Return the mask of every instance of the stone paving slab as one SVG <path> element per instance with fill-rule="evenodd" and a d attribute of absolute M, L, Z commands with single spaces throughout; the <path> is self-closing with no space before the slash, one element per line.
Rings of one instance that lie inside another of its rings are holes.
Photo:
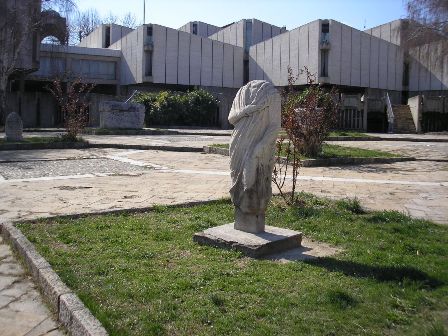
<path fill-rule="evenodd" d="M 136 164 L 148 165 L 155 168 L 141 174 L 126 174 L 126 170 L 119 176 L 64 176 L 53 179 L 32 179 L 24 181 L 8 180 L 0 181 L 0 185 L 4 194 L 0 209 L 0 214 L 8 218 L 28 219 L 58 215 L 108 211 L 132 208 L 144 208 L 157 204 L 177 204 L 192 201 L 204 201 L 227 197 L 230 180 L 228 169 L 228 158 L 218 155 L 153 151 L 131 151 L 127 156 L 122 153 L 114 154 L 130 160 L 130 169 Z M 448 209 L 443 205 L 448 203 L 448 189 L 445 183 L 448 181 L 448 163 L 411 162 L 382 165 L 349 166 L 334 168 L 301 168 L 300 185 L 301 190 L 332 198 L 358 197 L 363 205 L 370 209 L 380 210 L 385 209 L 396 210 L 443 223 L 448 223 Z"/>
<path fill-rule="evenodd" d="M 46 305 L 44 303 L 35 285 L 31 279 L 24 271 L 22 266 L 15 257 L 9 245 L 8 246 L 0 235 L 0 334 L 3 336 L 36 335 L 66 335 L 61 327 L 55 322 L 53 317 Z"/>

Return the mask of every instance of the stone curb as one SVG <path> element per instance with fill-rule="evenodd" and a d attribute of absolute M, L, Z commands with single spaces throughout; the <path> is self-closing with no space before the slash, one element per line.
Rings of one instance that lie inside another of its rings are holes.
<path fill-rule="evenodd" d="M 80 149 L 89 148 L 90 144 L 83 142 L 56 142 L 54 143 L 12 143 L 10 144 L 6 143 L 0 144 L 0 151 L 13 150 L 30 150 L 53 149 Z"/>
<path fill-rule="evenodd" d="M 74 336 L 104 336 L 109 334 L 101 324 L 84 305 L 76 295 L 71 291 L 54 271 L 49 264 L 36 250 L 33 244 L 11 223 L 0 223 L 0 234 L 2 234 L 6 242 L 9 242 L 25 262 L 26 266 L 32 275 L 35 282 L 40 287 L 41 291 L 48 301 L 52 310 L 57 314 L 59 322 Z"/>
<path fill-rule="evenodd" d="M 147 150 L 173 151 L 176 152 L 201 152 L 204 150 L 199 147 L 175 146 L 167 146 L 145 145 L 112 144 L 102 143 L 83 143 L 68 142 L 66 143 L 36 143 L 4 144 L 0 144 L 0 151 L 13 150 L 34 150 L 57 149 L 75 149 L 98 148 L 109 148 L 124 149 Z"/>
<path fill-rule="evenodd" d="M 321 167 L 332 166 L 349 165 L 372 164 L 392 163 L 399 162 L 412 161 L 416 161 L 416 158 L 410 157 L 384 158 L 378 157 L 374 157 L 370 158 L 340 158 L 318 159 L 307 159 L 300 162 L 303 167 Z M 215 147 L 209 146 L 204 146 L 203 151 L 208 154 L 216 154 L 220 155 L 229 156 L 229 150 L 224 148 Z"/>

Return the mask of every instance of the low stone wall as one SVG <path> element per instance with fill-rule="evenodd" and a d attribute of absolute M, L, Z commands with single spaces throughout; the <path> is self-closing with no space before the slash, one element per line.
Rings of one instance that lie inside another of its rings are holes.
<path fill-rule="evenodd" d="M 145 108 L 142 104 L 132 103 L 128 103 L 113 101 L 105 101 L 100 104 L 100 128 L 121 129 L 142 129 L 144 126 L 145 112 Z"/>

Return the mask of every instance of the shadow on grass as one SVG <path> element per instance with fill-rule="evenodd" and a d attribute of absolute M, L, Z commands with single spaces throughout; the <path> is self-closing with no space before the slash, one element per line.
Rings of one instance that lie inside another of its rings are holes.
<path fill-rule="evenodd" d="M 396 282 L 411 281 L 419 283 L 419 287 L 424 287 L 434 289 L 445 284 L 436 278 L 433 277 L 424 272 L 412 267 L 381 266 L 369 265 L 359 263 L 350 261 L 339 260 L 332 258 L 320 258 L 305 261 L 307 264 L 324 268 L 331 272 L 339 272 L 345 275 L 354 277 L 375 279 L 380 282 Z"/>

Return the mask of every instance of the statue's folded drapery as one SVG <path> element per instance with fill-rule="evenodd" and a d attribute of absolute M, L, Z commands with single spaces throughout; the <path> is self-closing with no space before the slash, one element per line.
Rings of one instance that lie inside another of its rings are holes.
<path fill-rule="evenodd" d="M 281 101 L 278 92 L 270 82 L 257 80 L 250 82 L 239 90 L 234 100 L 229 116 L 229 122 L 235 126 L 232 136 L 230 147 L 232 186 L 230 190 L 232 201 L 236 208 L 245 213 L 264 216 L 265 209 L 272 193 L 271 184 L 271 177 L 274 161 L 275 140 L 280 128 L 280 109 Z"/>

